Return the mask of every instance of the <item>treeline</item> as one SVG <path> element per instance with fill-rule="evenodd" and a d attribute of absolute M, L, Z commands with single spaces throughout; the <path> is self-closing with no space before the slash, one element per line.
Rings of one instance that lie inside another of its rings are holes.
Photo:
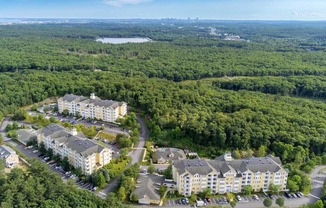
<path fill-rule="evenodd" d="M 236 78 L 238 77 L 221 79 L 213 82 L 214 86 L 224 89 L 235 90 L 244 90 L 257 91 L 272 94 L 289 95 L 306 97 L 317 98 L 326 98 L 326 78 L 323 76 L 306 76 L 298 77 L 294 76 L 286 77 L 271 77 L 268 76 L 264 77 L 256 77 L 242 78 L 244 77 Z"/>
<path fill-rule="evenodd" d="M 177 83 L 161 79 L 149 79 L 145 77 L 124 77 L 117 74 L 106 72 L 76 71 L 64 72 L 25 71 L 18 73 L 0 73 L 1 98 L 0 105 L 2 116 L 15 111 L 18 107 L 34 103 L 51 96 L 61 96 L 67 93 L 71 93 L 88 96 L 92 91 L 102 98 L 126 101 L 129 105 L 140 109 L 151 118 L 149 125 L 151 129 L 153 139 L 160 145 L 177 146 L 197 150 L 206 155 L 213 157 L 222 153 L 227 149 L 257 149 L 262 145 L 267 146 L 270 151 L 275 142 L 282 142 L 295 147 L 300 146 L 300 160 L 312 154 L 321 155 L 326 151 L 326 127 L 325 123 L 326 115 L 326 105 L 322 102 L 284 96 L 263 94 L 258 92 L 240 91 L 239 92 L 220 89 L 196 82 Z M 288 162 L 294 162 L 296 158 L 291 158 Z"/>
<path fill-rule="evenodd" d="M 108 207 L 117 208 L 121 207 L 122 208 L 127 206 L 121 204 L 117 199 L 113 205 L 112 198 L 104 200 L 96 196 L 90 192 L 79 188 L 71 180 L 66 184 L 64 183 L 58 174 L 54 173 L 47 167 L 39 161 L 33 160 L 31 162 L 32 165 L 26 173 L 23 169 L 16 168 L 12 169 L 10 173 L 4 174 L 3 165 L 0 163 L 0 205 L 2 208 L 21 207 L 38 207 L 42 208 L 57 207 L 65 207 L 70 208 L 74 207 L 87 208 L 104 208 Z"/>

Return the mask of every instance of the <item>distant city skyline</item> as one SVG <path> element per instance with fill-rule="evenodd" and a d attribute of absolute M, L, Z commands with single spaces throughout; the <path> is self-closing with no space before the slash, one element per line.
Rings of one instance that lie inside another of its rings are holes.
<path fill-rule="evenodd" d="M 106 19 L 132 19 L 136 18 L 147 19 L 175 18 L 180 19 L 194 18 L 205 19 L 228 20 L 326 20 L 326 1 L 322 0 L 227 0 L 9 0 L 0 0 L 0 18 L 83 18 Z"/>

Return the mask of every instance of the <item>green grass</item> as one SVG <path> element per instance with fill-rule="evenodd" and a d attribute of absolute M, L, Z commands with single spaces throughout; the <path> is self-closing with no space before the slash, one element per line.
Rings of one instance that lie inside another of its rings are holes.
<path fill-rule="evenodd" d="M 102 139 L 105 139 L 109 141 L 115 141 L 116 137 L 116 136 L 105 132 L 101 132 L 96 136 Z"/>
<path fill-rule="evenodd" d="M 97 141 L 97 143 L 103 146 L 106 146 L 106 144 L 100 141 Z"/>
<path fill-rule="evenodd" d="M 40 118 L 36 116 L 31 116 L 27 115 L 25 121 L 25 122 L 33 124 L 36 124 L 43 127 L 46 126 L 47 126 L 51 123 L 48 119 L 42 118 Z"/>
<path fill-rule="evenodd" d="M 128 157 L 127 159 L 120 161 L 118 159 L 114 159 L 108 164 L 103 167 L 107 169 L 108 169 L 110 174 L 111 178 L 115 177 L 119 175 L 127 168 L 130 158 Z"/>

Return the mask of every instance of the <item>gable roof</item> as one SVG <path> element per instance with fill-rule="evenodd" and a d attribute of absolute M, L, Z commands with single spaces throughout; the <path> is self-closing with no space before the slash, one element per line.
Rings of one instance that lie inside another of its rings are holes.
<path fill-rule="evenodd" d="M 11 148 L 7 146 L 3 145 L 1 146 L 0 147 L 0 156 L 2 159 L 6 159 L 7 158 L 12 154 L 16 154 L 16 152 Z"/>
<path fill-rule="evenodd" d="M 44 134 L 44 136 L 48 136 L 54 134 L 56 132 L 60 131 L 64 129 L 65 128 L 61 126 L 56 124 L 51 123 L 51 124 L 39 130 L 38 129 L 38 134 Z"/>
<path fill-rule="evenodd" d="M 184 152 L 183 151 L 183 150 L 175 148 L 158 148 L 154 153 L 159 161 L 159 159 L 163 159 L 167 161 L 170 160 L 176 160 L 185 159 L 186 157 Z"/>
<path fill-rule="evenodd" d="M 77 102 L 81 102 L 88 99 L 89 98 L 83 97 L 85 96 L 80 96 L 72 94 L 65 94 L 65 96 L 61 98 L 65 101 L 70 102 L 74 101 Z"/>
<path fill-rule="evenodd" d="M 256 157 L 251 157 L 243 159 L 225 161 L 224 157 L 222 156 L 217 157 L 215 160 L 203 160 L 195 159 L 191 160 L 185 159 L 187 160 L 177 160 L 173 161 L 173 164 L 179 174 L 183 174 L 187 172 L 193 175 L 195 174 L 206 175 L 210 173 L 210 172 L 214 170 L 223 174 L 227 173 L 230 171 L 235 174 L 240 174 L 247 171 L 250 171 L 254 173 L 261 172 L 269 172 L 273 173 L 277 172 L 282 169 L 282 165 L 280 159 L 276 157 L 269 155 L 270 156 L 254 158 Z"/>
<path fill-rule="evenodd" d="M 137 179 L 136 189 L 131 193 L 134 194 L 138 197 L 136 198 L 140 199 L 146 197 L 152 200 L 160 200 L 160 195 L 157 189 L 159 189 L 160 185 L 163 183 L 164 179 L 164 177 L 156 175 L 151 174 L 149 175 L 144 175 L 140 174 Z"/>
<path fill-rule="evenodd" d="M 180 175 L 185 173 L 188 172 L 193 175 L 197 174 L 201 175 L 205 175 L 213 171 L 213 168 L 208 164 L 206 160 L 200 159 L 186 159 L 184 160 L 176 160 L 172 162 L 174 162 L 174 166 L 176 167 L 178 172 Z"/>
<path fill-rule="evenodd" d="M 48 126 L 41 129 L 40 133 L 42 133 L 46 136 L 48 136 L 52 139 L 60 144 L 64 145 L 77 153 L 81 154 L 81 155 L 86 157 L 95 153 L 99 153 L 105 149 L 106 147 L 103 146 L 93 141 L 86 138 L 84 134 L 80 132 L 75 136 L 67 129 L 55 124 L 52 124 Z"/>
<path fill-rule="evenodd" d="M 17 132 L 18 136 L 18 140 L 24 143 L 26 143 L 30 140 L 34 138 L 36 138 L 36 134 L 35 130 L 33 131 L 25 129 L 18 129 Z"/>
<path fill-rule="evenodd" d="M 91 104 L 92 104 L 95 106 L 108 107 L 115 108 L 119 106 L 121 106 L 126 103 L 124 102 L 119 102 L 111 100 L 102 100 L 96 96 L 95 99 L 90 99 L 86 97 L 82 96 L 80 96 L 72 94 L 67 94 L 61 99 L 64 101 L 71 102 L 82 103 L 86 105 Z"/>

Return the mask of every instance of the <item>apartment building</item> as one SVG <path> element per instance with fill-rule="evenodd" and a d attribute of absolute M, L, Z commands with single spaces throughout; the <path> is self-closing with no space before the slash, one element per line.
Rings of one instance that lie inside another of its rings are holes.
<path fill-rule="evenodd" d="M 67 157 L 70 164 L 77 168 L 81 168 L 83 174 L 88 175 L 92 174 L 93 172 L 107 164 L 111 161 L 112 157 L 112 151 L 108 148 L 98 144 L 86 138 L 82 132 L 77 132 L 76 129 L 69 130 L 55 124 L 50 124 L 50 125 L 39 130 L 37 134 L 37 140 L 40 145 L 42 141 L 47 149 L 52 149 L 54 154 L 59 154 L 62 158 Z"/>
<path fill-rule="evenodd" d="M 127 114 L 127 104 L 124 102 L 120 102 L 109 100 L 102 100 L 96 96 L 93 92 L 89 98 L 83 96 L 79 96 L 71 94 L 67 94 L 63 97 L 58 99 L 58 109 L 61 114 L 64 110 L 68 110 L 70 114 L 76 115 L 77 114 L 85 118 L 98 119 L 109 122 L 114 122 L 120 117 L 122 117 Z"/>
<path fill-rule="evenodd" d="M 5 165 L 10 168 L 13 167 L 19 163 L 19 157 L 13 149 L 7 146 L 3 145 L 1 145 L 0 148 L 0 158 L 4 160 Z"/>
<path fill-rule="evenodd" d="M 173 170 L 173 178 L 176 183 L 177 189 L 179 193 L 189 197 L 192 193 L 196 194 L 202 191 L 206 188 L 210 188 L 212 192 L 221 194 L 229 192 L 237 193 L 242 192 L 242 188 L 247 185 L 251 185 L 255 192 L 259 192 L 260 190 L 267 191 L 271 183 L 281 186 L 281 190 L 285 190 L 287 181 L 288 173 L 282 166 L 280 159 L 271 155 L 266 157 L 257 157 L 259 158 L 252 157 L 244 159 L 233 159 L 230 153 L 227 153 L 213 160 L 193 159 L 177 160 L 173 161 L 172 172 Z"/>

